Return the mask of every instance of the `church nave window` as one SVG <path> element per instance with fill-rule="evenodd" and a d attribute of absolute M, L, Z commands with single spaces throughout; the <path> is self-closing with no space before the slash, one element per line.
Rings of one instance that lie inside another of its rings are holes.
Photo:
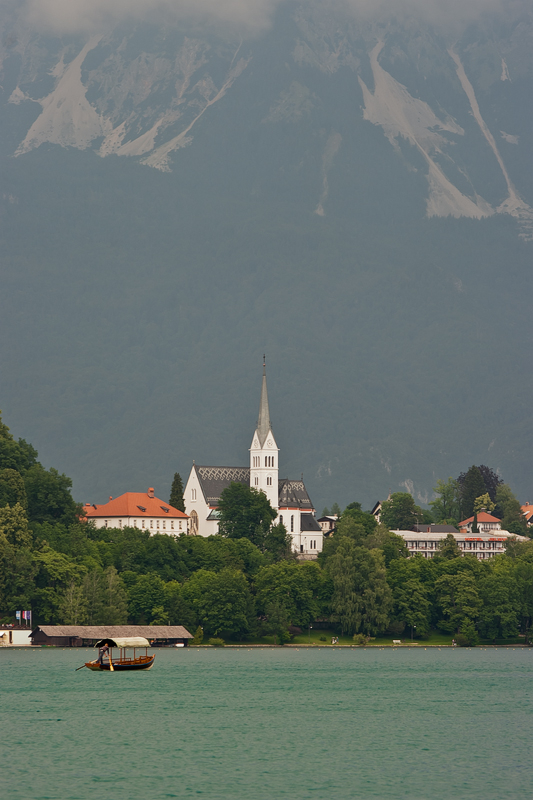
<path fill-rule="evenodd" d="M 259 485 L 259 481 L 258 477 L 255 477 L 255 486 L 258 486 Z"/>
<path fill-rule="evenodd" d="M 191 500 L 196 500 L 196 489 L 191 489 Z"/>
<path fill-rule="evenodd" d="M 267 477 L 267 484 L 268 486 L 272 486 L 272 477 Z"/>
<path fill-rule="evenodd" d="M 291 515 L 291 532 L 294 532 L 294 515 Z"/>
<path fill-rule="evenodd" d="M 280 524 L 283 524 L 283 515 L 280 515 L 279 520 L 280 518 Z"/>

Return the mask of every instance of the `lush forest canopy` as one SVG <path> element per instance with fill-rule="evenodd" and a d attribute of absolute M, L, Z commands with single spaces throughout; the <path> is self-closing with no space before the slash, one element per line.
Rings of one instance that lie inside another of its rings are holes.
<path fill-rule="evenodd" d="M 53 469 L 45 470 L 37 459 L 37 452 L 23 440 L 15 441 L 7 426 L 0 421 L 0 614 L 3 622 L 13 621 L 16 609 L 32 609 L 34 623 L 97 624 L 180 624 L 203 635 L 241 640 L 268 634 L 276 635 L 280 644 L 288 640 L 291 630 L 308 627 L 316 620 L 328 620 L 332 628 L 363 641 L 371 635 L 413 633 L 419 638 L 427 636 L 432 628 L 456 634 L 463 643 L 474 644 L 479 636 L 492 640 L 529 632 L 533 618 L 533 542 L 511 543 L 506 554 L 481 562 L 471 555 L 461 558 L 453 536 L 444 541 L 435 559 L 409 558 L 404 541 L 354 501 L 340 515 L 334 535 L 326 540 L 318 561 L 299 563 L 289 548 L 290 538 L 282 525 L 274 525 L 275 514 L 262 494 L 234 482 L 222 495 L 221 534 L 209 537 L 154 535 L 136 528 L 99 528 L 80 518 L 81 508 L 72 501 L 70 479 Z M 391 523 L 415 520 L 418 512 L 410 495 L 392 494 L 387 511 Z M 452 501 L 461 503 L 460 480 L 438 484 L 439 500 L 434 502 L 436 516 L 449 510 L 449 486 L 453 485 Z M 511 517 L 517 502 L 508 486 L 499 481 L 494 495 L 496 504 Z M 472 467 L 475 480 L 484 471 Z M 179 495 L 179 481 L 176 477 L 174 491 Z M 487 487 L 478 481 L 478 492 Z"/>

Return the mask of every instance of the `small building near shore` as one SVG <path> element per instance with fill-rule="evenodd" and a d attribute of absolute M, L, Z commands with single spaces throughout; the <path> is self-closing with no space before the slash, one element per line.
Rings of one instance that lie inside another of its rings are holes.
<path fill-rule="evenodd" d="M 101 639 L 110 638 L 144 637 L 150 641 L 152 646 L 168 646 L 177 644 L 188 645 L 189 641 L 194 638 L 183 626 L 134 625 L 122 626 L 87 626 L 65 625 L 43 625 L 35 628 L 30 634 L 31 644 L 66 647 L 75 647 L 92 646 Z"/>
<path fill-rule="evenodd" d="M 14 646 L 16 647 L 31 646 L 32 643 L 30 637 L 31 631 L 30 627 L 0 626 L 0 646 Z"/>

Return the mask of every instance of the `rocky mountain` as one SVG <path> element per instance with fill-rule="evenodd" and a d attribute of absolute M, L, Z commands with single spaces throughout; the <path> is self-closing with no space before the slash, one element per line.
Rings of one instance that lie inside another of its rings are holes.
<path fill-rule="evenodd" d="M 288 474 L 303 472 L 316 505 L 359 499 L 368 504 L 391 488 L 407 487 L 424 502 L 436 480 L 482 462 L 497 468 L 523 494 L 531 484 L 529 309 L 533 239 L 532 153 L 533 17 L 529 4 L 514 3 L 458 24 L 414 14 L 362 14 L 342 3 L 279 3 L 269 25 L 250 33 L 222 23 L 218 30 L 197 22 L 119 18 L 67 32 L 39 27 L 9 2 L 2 7 L 0 154 L 3 174 L 0 216 L 3 258 L 1 400 L 7 424 L 39 445 L 43 456 L 74 476 L 78 498 L 95 500 L 147 482 L 166 488 L 175 469 L 187 474 L 189 463 L 245 463 L 256 409 L 261 354 L 267 349 L 273 421 Z"/>

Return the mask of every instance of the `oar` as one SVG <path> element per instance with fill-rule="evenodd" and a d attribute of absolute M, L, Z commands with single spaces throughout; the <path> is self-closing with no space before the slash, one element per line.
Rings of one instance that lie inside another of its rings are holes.
<path fill-rule="evenodd" d="M 83 665 L 75 670 L 76 671 L 82 670 L 81 669 L 86 667 L 86 664 L 83 664 Z"/>
<path fill-rule="evenodd" d="M 114 667 L 112 661 L 112 655 L 110 651 L 109 658 L 109 663 L 110 671 L 113 671 L 114 673 Z"/>

